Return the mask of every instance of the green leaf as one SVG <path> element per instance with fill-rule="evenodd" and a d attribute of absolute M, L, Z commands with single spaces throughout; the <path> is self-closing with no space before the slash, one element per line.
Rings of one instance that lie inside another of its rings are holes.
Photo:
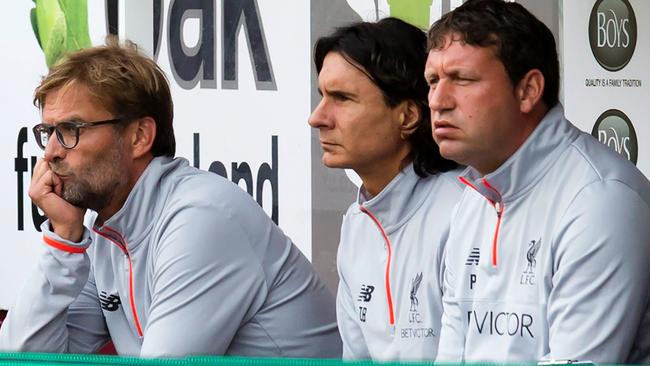
<path fill-rule="evenodd" d="M 66 51 L 73 51 L 82 48 L 90 47 L 92 45 L 90 39 L 88 27 L 88 21 L 87 0 L 58 0 L 59 5 L 63 12 L 65 18 L 66 30 L 65 47 Z"/>
<path fill-rule="evenodd" d="M 387 0 L 390 7 L 390 15 L 401 19 L 424 30 L 428 29 L 430 25 L 430 8 L 432 4 L 432 0 Z"/>
<path fill-rule="evenodd" d="M 39 33 L 39 39 L 43 49 L 46 49 L 58 18 L 64 16 L 60 8 L 57 0 L 36 0 L 35 3 L 37 26 Z"/>
<path fill-rule="evenodd" d="M 91 46 L 88 25 L 87 0 L 31 0 L 36 4 L 29 15 L 36 38 L 44 53 L 48 67 L 55 65 L 62 55 L 68 52 Z"/>
<path fill-rule="evenodd" d="M 45 43 L 44 52 L 47 66 L 50 67 L 54 66 L 56 63 L 65 52 L 66 50 L 64 44 L 65 40 L 66 28 L 64 17 L 61 15 L 56 19 L 56 23 L 53 24 L 51 30 L 50 35 L 46 44 Z"/>
<path fill-rule="evenodd" d="M 34 34 L 36 38 L 40 48 L 42 49 L 43 47 L 41 43 L 40 36 L 38 30 L 38 26 L 37 19 L 36 10 L 37 9 L 33 8 L 30 11 L 30 20 Z"/>

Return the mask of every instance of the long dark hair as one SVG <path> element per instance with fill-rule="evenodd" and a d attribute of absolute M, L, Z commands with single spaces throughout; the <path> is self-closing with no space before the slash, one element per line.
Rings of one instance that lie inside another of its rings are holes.
<path fill-rule="evenodd" d="M 410 137 L 414 170 L 420 176 L 424 177 L 431 174 L 452 169 L 458 165 L 454 162 L 443 158 L 440 154 L 439 149 L 432 137 L 430 114 L 427 101 L 428 87 L 423 75 L 427 56 L 426 43 L 426 36 L 420 29 L 396 18 L 385 18 L 376 23 L 360 22 L 337 29 L 333 34 L 319 39 L 315 45 L 314 59 L 316 70 L 320 73 L 326 55 L 331 52 L 337 52 L 366 75 L 382 91 L 386 105 L 393 108 L 403 101 L 412 100 L 417 104 L 420 110 L 420 119 L 417 129 Z"/>

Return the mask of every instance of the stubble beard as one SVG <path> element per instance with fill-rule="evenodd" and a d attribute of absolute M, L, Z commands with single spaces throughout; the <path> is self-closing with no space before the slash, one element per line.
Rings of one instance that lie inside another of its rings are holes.
<path fill-rule="evenodd" d="M 54 172 L 66 173 L 67 179 L 63 183 L 61 198 L 73 205 L 78 207 L 92 210 L 98 212 L 110 204 L 119 188 L 123 183 L 124 176 L 120 165 L 122 160 L 122 152 L 119 147 L 119 143 L 115 143 L 107 153 L 98 155 L 95 159 L 89 162 L 81 168 L 74 171 L 67 167 L 65 163 L 61 161 L 51 163 L 51 167 Z"/>

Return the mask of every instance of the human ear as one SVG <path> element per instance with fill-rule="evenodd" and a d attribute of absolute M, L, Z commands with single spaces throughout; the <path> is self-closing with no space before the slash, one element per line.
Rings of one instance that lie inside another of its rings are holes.
<path fill-rule="evenodd" d="M 130 141 L 133 152 L 133 158 L 138 158 L 149 153 L 150 153 L 152 146 L 156 136 L 156 125 L 155 120 L 151 117 L 143 117 L 134 121 L 134 125 L 130 135 L 131 139 Z"/>
<path fill-rule="evenodd" d="M 532 69 L 525 74 L 519 82 L 516 88 L 516 96 L 518 99 L 520 106 L 520 111 L 525 114 L 530 113 L 533 109 L 540 101 L 544 93 L 545 83 L 544 77 L 540 70 L 536 69 Z"/>
<path fill-rule="evenodd" d="M 399 115 L 400 131 L 400 135 L 403 140 L 409 139 L 412 134 L 416 131 L 419 125 L 420 119 L 420 109 L 417 104 L 417 103 L 411 100 L 407 100 L 403 106 L 399 106 L 402 110 Z"/>

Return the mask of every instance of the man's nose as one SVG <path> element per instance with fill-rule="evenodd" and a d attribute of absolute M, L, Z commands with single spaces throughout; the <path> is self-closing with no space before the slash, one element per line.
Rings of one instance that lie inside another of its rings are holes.
<path fill-rule="evenodd" d="M 43 155 L 44 160 L 48 162 L 52 162 L 65 156 L 66 150 L 61 144 L 58 140 L 54 132 L 49 138 L 47 143 L 45 147 L 44 156 Z"/>
<path fill-rule="evenodd" d="M 329 110 L 329 105 L 324 96 L 312 112 L 308 120 L 308 123 L 311 127 L 319 129 L 324 128 L 331 128 L 332 122 L 331 114 Z"/>
<path fill-rule="evenodd" d="M 434 87 L 430 87 L 428 95 L 428 101 L 429 107 L 432 111 L 437 112 L 453 109 L 455 105 L 454 99 L 452 91 L 453 87 L 444 80 L 440 80 Z"/>

